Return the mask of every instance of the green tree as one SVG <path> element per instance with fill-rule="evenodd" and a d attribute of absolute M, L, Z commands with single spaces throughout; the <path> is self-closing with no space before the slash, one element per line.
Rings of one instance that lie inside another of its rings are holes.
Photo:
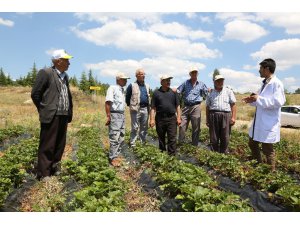
<path fill-rule="evenodd" d="M 72 86 L 77 87 L 79 86 L 78 81 L 75 75 L 69 79 L 69 82 Z"/>
<path fill-rule="evenodd" d="M 2 68 L 0 68 L 0 86 L 7 86 L 7 79 L 5 74 Z"/>
<path fill-rule="evenodd" d="M 300 88 L 296 89 L 294 93 L 296 94 L 300 94 Z"/>
<path fill-rule="evenodd" d="M 96 86 L 96 81 L 94 77 L 93 76 L 91 68 L 88 73 L 88 80 L 89 86 Z M 92 91 L 93 90 L 89 90 L 90 92 L 91 94 Z M 89 87 L 87 88 L 89 89 Z"/>
<path fill-rule="evenodd" d="M 215 69 L 213 73 L 213 80 L 216 75 L 220 75 L 220 73 L 218 69 Z"/>
<path fill-rule="evenodd" d="M 87 92 L 89 89 L 89 81 L 87 79 L 86 73 L 84 72 L 82 72 L 80 82 L 79 89 L 85 92 Z"/>

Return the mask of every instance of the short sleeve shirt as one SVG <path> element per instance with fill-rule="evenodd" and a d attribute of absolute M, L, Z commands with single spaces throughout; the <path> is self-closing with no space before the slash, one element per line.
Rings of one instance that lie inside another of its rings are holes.
<path fill-rule="evenodd" d="M 163 91 L 161 87 L 158 90 L 154 91 L 152 99 L 151 104 L 152 107 L 156 107 L 156 112 L 159 113 L 170 113 L 168 114 L 176 113 L 176 109 L 179 105 L 180 104 L 178 94 L 173 91 L 170 87 L 168 91 Z"/>
<path fill-rule="evenodd" d="M 125 109 L 125 97 L 124 92 L 125 94 L 124 88 L 119 85 L 112 85 L 108 88 L 106 96 L 106 102 L 108 101 L 112 102 L 111 109 L 111 111 L 124 111 Z"/>
<path fill-rule="evenodd" d="M 214 110 L 230 112 L 231 110 L 231 109 L 230 105 L 236 102 L 236 99 L 234 94 L 232 90 L 226 87 L 224 87 L 221 92 L 219 92 L 214 89 L 211 92 L 208 96 L 206 100 L 206 104 L 208 108 L 209 106 L 209 110 Z"/>

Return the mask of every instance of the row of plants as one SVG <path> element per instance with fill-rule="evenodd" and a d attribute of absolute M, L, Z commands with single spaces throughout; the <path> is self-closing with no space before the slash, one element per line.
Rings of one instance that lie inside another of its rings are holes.
<path fill-rule="evenodd" d="M 210 167 L 215 171 L 221 174 L 229 177 L 235 181 L 239 181 L 241 185 L 250 184 L 255 188 L 259 190 L 269 192 L 270 200 L 280 201 L 278 203 L 282 204 L 292 211 L 300 211 L 300 185 L 290 176 L 283 171 L 270 172 L 270 166 L 263 164 L 256 164 L 255 160 L 243 162 L 234 155 L 228 154 L 222 154 L 201 148 L 188 145 L 179 146 L 180 153 L 191 155 L 197 159 L 201 165 Z"/>
<path fill-rule="evenodd" d="M 80 190 L 73 193 L 73 199 L 67 205 L 64 210 L 67 211 L 81 211 L 96 212 L 119 211 L 124 211 L 125 207 L 124 196 L 126 189 L 126 185 L 118 178 L 114 169 L 109 166 L 107 155 L 102 146 L 100 137 L 99 136 L 99 129 L 95 128 L 83 128 L 77 132 L 78 144 L 78 150 L 76 154 L 77 159 L 75 161 L 70 159 L 64 160 L 62 165 L 63 171 L 62 180 L 66 181 L 70 179 L 75 179 L 82 187 Z"/>
<path fill-rule="evenodd" d="M 279 143 L 273 144 L 276 152 L 276 161 L 277 167 L 285 171 L 289 172 L 294 173 L 300 178 L 300 144 L 296 143 L 290 142 L 282 138 Z M 242 161 L 249 161 L 251 158 L 251 151 L 248 145 L 249 138 L 248 134 L 236 130 L 232 130 L 229 145 L 229 152 L 234 155 Z M 201 128 L 200 140 L 207 145 L 209 144 L 209 132 L 208 128 Z M 187 139 L 191 139 L 191 132 L 192 131 L 188 130 L 187 135 Z M 150 135 L 155 136 L 154 132 L 150 130 Z"/>
<path fill-rule="evenodd" d="M 148 166 L 148 171 L 153 178 L 160 184 L 160 188 L 164 191 L 165 194 L 172 198 L 179 199 L 182 204 L 182 209 L 185 211 L 195 211 L 218 212 L 247 211 L 254 211 L 248 204 L 248 200 L 242 200 L 239 196 L 232 193 L 220 190 L 216 181 L 203 169 L 188 163 L 186 163 L 174 157 L 162 152 L 152 145 L 142 145 L 144 146 L 139 146 L 133 150 L 140 161 Z"/>
<path fill-rule="evenodd" d="M 25 133 L 26 129 L 24 127 L 17 125 L 18 126 L 14 126 L 3 129 L 0 129 L 0 144 L 4 141 L 10 138 L 20 136 L 20 135 Z"/>
<path fill-rule="evenodd" d="M 0 159 L 0 207 L 2 206 L 6 198 L 13 188 L 18 188 L 22 183 L 24 179 L 27 174 L 27 171 L 33 170 L 33 165 L 37 155 L 38 143 L 38 139 L 34 137 L 26 140 L 22 140 L 18 145 L 13 145 L 6 150 L 5 154 Z"/>

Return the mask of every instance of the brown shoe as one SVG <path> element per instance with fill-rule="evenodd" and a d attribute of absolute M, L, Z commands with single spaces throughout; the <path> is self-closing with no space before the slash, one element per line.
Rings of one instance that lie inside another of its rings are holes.
<path fill-rule="evenodd" d="M 110 163 L 113 167 L 120 167 L 121 164 L 119 160 L 117 159 L 119 158 L 115 158 L 111 160 Z"/>

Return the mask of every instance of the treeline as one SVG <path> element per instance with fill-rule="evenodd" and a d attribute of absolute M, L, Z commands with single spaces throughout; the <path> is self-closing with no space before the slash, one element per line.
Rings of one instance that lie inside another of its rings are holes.
<path fill-rule="evenodd" d="M 87 74 L 84 70 L 81 75 L 80 80 L 77 79 L 75 75 L 73 77 L 69 77 L 69 82 L 71 86 L 77 87 L 84 92 L 88 94 L 92 93 L 94 91 L 90 90 L 90 86 L 97 86 L 101 88 L 101 90 L 96 92 L 98 93 L 96 94 L 105 95 L 107 90 L 109 86 L 108 84 L 102 83 L 95 78 L 93 74 L 92 70 L 89 70 Z M 32 68 L 30 72 L 28 72 L 26 76 L 22 77 L 22 75 L 19 79 L 13 80 L 10 75 L 6 75 L 3 69 L 1 67 L 0 70 L 0 86 L 29 86 L 29 87 L 33 86 L 35 80 L 38 72 L 38 69 L 36 68 L 36 64 L 34 63 Z"/>

